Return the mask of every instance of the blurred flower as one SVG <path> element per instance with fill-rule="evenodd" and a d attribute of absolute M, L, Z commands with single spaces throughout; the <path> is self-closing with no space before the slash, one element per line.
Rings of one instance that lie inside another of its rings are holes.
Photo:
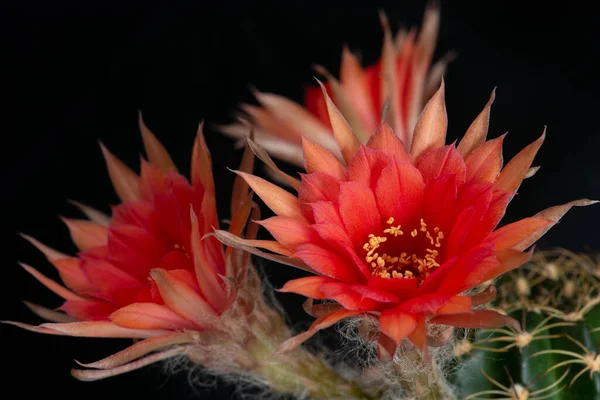
<path fill-rule="evenodd" d="M 30 266 L 22 266 L 44 285 L 66 301 L 57 311 L 26 302 L 36 314 L 52 322 L 34 326 L 18 322 L 4 321 L 31 331 L 56 335 L 142 339 L 126 349 L 97 362 L 81 365 L 90 369 L 71 371 L 80 380 L 97 380 L 127 372 L 164 359 L 181 356 L 237 383 L 241 381 L 265 385 L 275 392 L 311 395 L 316 398 L 367 399 L 362 390 L 340 376 L 318 357 L 300 349 L 289 355 L 273 356 L 279 344 L 292 336 L 281 313 L 265 299 L 260 279 L 249 259 L 249 254 L 234 248 L 225 249 L 216 238 L 204 235 L 219 227 L 215 204 L 215 196 L 210 157 L 200 128 L 193 150 L 191 168 L 191 184 L 178 172 L 167 152 L 140 119 L 140 125 L 149 162 L 142 160 L 140 178 L 102 146 L 111 179 L 117 193 L 123 202 L 114 208 L 111 218 L 90 207 L 75 203 L 90 220 L 64 219 L 80 252 L 76 257 L 64 255 L 27 236 L 28 240 L 43 252 L 59 273 L 64 286 L 48 278 Z M 253 242 L 258 226 L 247 219 L 260 220 L 260 214 L 243 179 L 237 178 L 233 188 L 229 234 L 242 235 Z M 254 159 L 249 147 L 244 154 L 241 170 L 252 171 Z"/>
<path fill-rule="evenodd" d="M 384 33 L 384 40 L 381 58 L 373 65 L 363 68 L 358 58 L 345 47 L 342 56 L 339 81 L 320 66 L 314 68 L 327 79 L 325 85 L 330 96 L 345 116 L 357 137 L 362 143 L 366 143 L 378 126 L 382 112 L 387 107 L 386 119 L 397 135 L 410 146 L 412 132 L 423 106 L 437 88 L 452 54 L 448 55 L 431 67 L 440 18 L 438 5 L 431 5 L 425 12 L 422 29 L 418 35 L 415 30 L 408 31 L 401 29 L 394 39 L 385 15 L 380 14 Z M 339 155 L 339 149 L 334 139 L 323 95 L 319 87 L 308 87 L 305 92 L 304 107 L 284 97 L 270 93 L 254 92 L 260 106 L 246 104 L 242 105 L 243 114 L 242 119 L 248 119 L 256 128 L 255 139 L 258 144 L 275 157 L 299 166 L 303 166 L 301 140 L 303 136 Z M 243 138 L 247 136 L 248 129 L 243 122 L 222 128 L 223 133 L 236 138 Z"/>
<path fill-rule="evenodd" d="M 494 94 L 458 145 L 445 145 L 447 121 L 443 81 L 441 87 L 427 104 L 416 126 L 411 144 L 404 143 L 386 122 L 382 122 L 367 144 L 363 145 L 333 102 L 326 96 L 330 122 L 344 161 L 340 161 L 331 151 L 304 137 L 303 144 L 306 174 L 292 186 L 299 191 L 296 196 L 258 177 L 242 172 L 237 172 L 277 216 L 259 222 L 277 240 L 272 244 L 261 243 L 262 247 L 288 257 L 284 262 L 310 271 L 317 275 L 288 281 L 281 290 L 310 297 L 306 309 L 318 318 L 308 330 L 289 340 L 281 347 L 281 351 L 292 349 L 318 331 L 348 317 L 363 316 L 378 321 L 380 357 L 390 357 L 405 338 L 426 354 L 428 343 L 440 345 L 447 332 L 428 338 L 428 323 L 460 327 L 494 327 L 511 323 L 518 330 L 518 322 L 495 311 L 474 308 L 490 301 L 495 294 L 494 288 L 474 295 L 471 289 L 521 265 L 530 258 L 532 252 L 524 252 L 572 207 L 593 204 L 588 199 L 550 208 L 535 215 L 496 229 L 510 201 L 523 180 L 534 173 L 531 164 L 544 139 L 545 134 L 521 151 L 503 169 L 502 148 L 503 136 L 486 141 L 490 109 Z M 218 231 L 217 236 L 225 243 L 247 248 L 254 244 Z M 332 300 L 336 303 L 313 304 L 313 300 Z M 274 243 L 285 247 L 278 250 Z"/>

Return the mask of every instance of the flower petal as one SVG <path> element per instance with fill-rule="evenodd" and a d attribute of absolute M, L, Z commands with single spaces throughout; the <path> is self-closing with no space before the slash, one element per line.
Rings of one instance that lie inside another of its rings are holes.
<path fill-rule="evenodd" d="M 69 200 L 70 203 L 76 207 L 91 221 L 99 225 L 107 227 L 110 225 L 110 217 L 98 210 L 92 207 L 73 200 Z"/>
<path fill-rule="evenodd" d="M 310 243 L 304 243 L 297 247 L 294 256 L 309 265 L 317 273 L 349 283 L 359 283 L 362 279 L 361 275 L 353 266 L 349 266 L 344 260 L 334 253 L 320 246 Z"/>
<path fill-rule="evenodd" d="M 428 183 L 443 174 L 452 174 L 456 176 L 456 183 L 459 188 L 465 182 L 466 172 L 466 168 L 464 160 L 453 145 L 448 145 L 432 149 L 424 153 L 419 160 L 415 164 L 421 173 L 425 182 Z"/>
<path fill-rule="evenodd" d="M 191 332 L 187 333 L 170 333 L 165 335 L 153 337 L 140 341 L 117 353 L 95 362 L 89 363 L 84 363 L 76 362 L 80 365 L 87 368 L 102 369 L 109 369 L 117 367 L 139 358 L 151 352 L 170 346 L 181 344 L 192 343 L 194 340 L 194 333 Z"/>
<path fill-rule="evenodd" d="M 368 287 L 374 289 L 384 291 L 392 294 L 396 296 L 400 299 L 405 300 L 415 296 L 417 292 L 417 279 L 398 278 L 388 279 L 375 276 L 369 276 Z"/>
<path fill-rule="evenodd" d="M 436 312 L 437 315 L 462 314 L 471 312 L 472 301 L 471 297 L 467 296 L 454 296 L 445 304 L 439 308 Z"/>
<path fill-rule="evenodd" d="M 274 174 L 281 180 L 296 190 L 298 190 L 300 186 L 300 181 L 297 179 L 280 170 L 274 162 L 266 151 L 252 140 L 253 139 L 248 138 L 247 140 L 249 147 L 254 154 L 269 167 Z M 245 169 L 241 168 L 239 169 L 245 172 L 251 172 L 251 168 Z"/>
<path fill-rule="evenodd" d="M 183 329 L 197 330 L 198 326 L 192 322 L 185 319 L 167 307 L 153 303 L 133 303 L 114 311 L 109 317 L 112 322 L 122 327 L 136 329 L 154 329 L 177 330 L 185 330 Z"/>
<path fill-rule="evenodd" d="M 204 122 L 201 122 L 198 129 L 192 153 L 191 172 L 191 180 L 193 185 L 200 184 L 209 191 L 214 193 L 214 182 L 212 172 L 212 159 L 204 138 L 203 130 L 204 126 Z"/>
<path fill-rule="evenodd" d="M 354 245 L 358 248 L 368 239 L 368 235 L 379 232 L 381 225 L 381 219 L 373 193 L 370 189 L 357 182 L 343 182 L 340 187 L 339 200 L 339 209 L 341 218 L 348 234 Z"/>
<path fill-rule="evenodd" d="M 523 249 L 522 243 L 529 243 L 529 238 L 533 236 L 542 229 L 548 230 L 556 221 L 541 217 L 529 217 L 504 226 L 493 232 L 487 239 L 488 242 L 494 243 L 496 251 L 512 248 L 519 246 L 519 249 Z"/>
<path fill-rule="evenodd" d="M 106 227 L 91 221 L 62 218 L 63 221 L 67 226 L 69 230 L 73 241 L 79 249 L 83 251 L 92 248 L 106 245 L 108 240 L 108 230 Z"/>
<path fill-rule="evenodd" d="M 325 295 L 321 292 L 320 288 L 324 283 L 335 282 L 335 280 L 324 276 L 310 276 L 291 280 L 285 283 L 285 285 L 277 291 L 288 293 L 294 293 L 315 299 L 326 299 Z"/>
<path fill-rule="evenodd" d="M 465 159 L 466 169 L 466 180 L 469 181 L 473 180 L 477 182 L 495 182 L 499 176 L 503 164 L 502 149 L 502 145 L 505 135 L 502 136 L 484 143 L 478 147 Z"/>
<path fill-rule="evenodd" d="M 412 158 L 406 150 L 405 144 L 402 141 L 394 132 L 390 126 L 384 121 L 379 126 L 376 132 L 371 137 L 367 145 L 367 147 L 385 152 L 392 155 L 394 158 L 411 163 L 412 163 Z"/>
<path fill-rule="evenodd" d="M 520 324 L 515 319 L 492 310 L 472 310 L 472 312 L 467 314 L 443 315 L 432 318 L 429 322 L 436 324 L 448 325 L 457 327 L 472 328 L 494 328 L 502 326 L 509 325 L 519 331 L 520 331 Z"/>
<path fill-rule="evenodd" d="M 239 171 L 232 171 L 243 177 L 252 189 L 264 202 L 272 211 L 279 215 L 305 220 L 298 198 L 281 188 L 259 177 Z"/>
<path fill-rule="evenodd" d="M 107 165 L 109 175 L 114 188 L 120 199 L 124 202 L 138 200 L 139 198 L 139 177 L 121 161 L 117 158 L 100 142 L 101 149 Z"/>
<path fill-rule="evenodd" d="M 325 172 L 333 176 L 339 180 L 344 180 L 346 175 L 345 168 L 337 157 L 329 150 L 303 137 L 302 139 L 302 143 L 304 158 L 304 165 L 305 169 L 308 173 L 321 172 Z"/>
<path fill-rule="evenodd" d="M 162 330 L 132 329 L 120 327 L 113 323 L 108 321 L 88 321 L 84 322 L 62 323 L 44 323 L 38 327 L 51 330 L 67 336 L 86 337 L 99 337 L 122 338 L 145 338 L 163 335 L 169 332 Z"/>
<path fill-rule="evenodd" d="M 169 154 L 161 143 L 146 125 L 140 111 L 138 120 L 143 142 L 149 161 L 164 173 L 172 172 L 177 172 L 177 169 Z"/>
<path fill-rule="evenodd" d="M 444 96 L 444 83 L 443 79 L 439 89 L 427 103 L 414 129 L 414 135 L 410 153 L 415 161 L 426 151 L 444 146 L 446 136 L 447 122 L 447 117 Z"/>
<path fill-rule="evenodd" d="M 379 324 L 382 331 L 384 333 L 395 341 L 399 346 L 403 339 L 413 332 L 417 326 L 417 320 L 413 315 L 400 311 L 396 308 L 391 310 L 386 310 L 382 312 L 379 318 Z"/>
<path fill-rule="evenodd" d="M 345 161 L 348 163 L 350 160 L 358 150 L 360 146 L 360 142 L 352 130 L 352 129 L 344 117 L 332 101 L 327 93 L 325 86 L 320 82 L 318 81 L 322 89 L 325 98 L 334 136 L 338 144 Z"/>
<path fill-rule="evenodd" d="M 497 253 L 497 257 L 500 263 L 500 264 L 490 269 L 480 278 L 480 282 L 484 282 L 497 277 L 501 275 L 517 268 L 522 265 L 530 259 L 533 253 L 533 248 L 527 252 L 523 252 L 512 249 L 506 249 Z"/>
<path fill-rule="evenodd" d="M 558 222 L 573 206 L 587 206 L 598 203 L 596 200 L 583 199 L 577 200 L 561 205 L 551 207 L 536 214 L 534 217 L 539 218 L 543 218 L 551 221 Z M 549 225 L 546 227 L 541 228 L 514 247 L 519 250 L 524 250 L 533 244 L 550 229 L 554 225 Z"/>
<path fill-rule="evenodd" d="M 21 263 L 19 264 L 29 273 L 41 283 L 53 292 L 59 296 L 66 300 L 82 301 L 86 299 L 78 295 L 65 288 L 56 282 L 48 278 L 35 269 L 28 265 Z"/>
<path fill-rule="evenodd" d="M 396 225 L 401 224 L 404 226 L 417 222 L 422 213 L 425 184 L 424 183 L 420 171 L 410 164 L 398 160 L 395 164 L 391 164 L 384 168 L 378 180 L 375 192 L 377 205 L 380 215 L 385 219 L 393 217 Z M 363 219 L 376 217 L 365 214 L 360 210 L 355 209 L 357 218 Z M 379 231 L 375 228 L 382 226 L 380 220 L 378 225 L 373 227 L 367 234 L 372 233 L 376 234 Z M 363 243 L 367 236 L 363 235 Z"/>
<path fill-rule="evenodd" d="M 151 277 L 156 283 L 161 296 L 167 306 L 178 314 L 201 327 L 205 327 L 214 324 L 217 317 L 215 310 L 194 290 L 184 282 L 176 278 L 173 274 L 168 271 L 159 269 L 155 269 L 150 272 Z"/>
<path fill-rule="evenodd" d="M 194 269 L 196 276 L 197 282 L 201 290 L 208 302 L 215 310 L 222 311 L 225 309 L 227 302 L 225 289 L 223 286 L 222 281 L 217 275 L 218 271 L 217 266 L 212 264 L 207 256 L 205 247 L 206 243 L 200 235 L 198 223 L 198 219 L 192 207 L 190 207 L 191 231 L 191 243 L 194 262 Z M 207 238 L 207 240 L 216 240 L 213 238 Z"/>
<path fill-rule="evenodd" d="M 494 101 L 496 89 L 494 89 L 491 94 L 487 104 L 478 116 L 473 122 L 468 129 L 458 146 L 458 152 L 465 158 L 479 146 L 484 143 L 488 132 L 491 107 Z"/>
<path fill-rule="evenodd" d="M 258 223 L 269 231 L 277 241 L 292 251 L 294 251 L 298 245 L 309 242 L 312 243 L 318 243 L 320 240 L 318 235 L 312 227 L 306 223 L 293 218 L 281 216 L 275 216 L 259 222 Z"/>
<path fill-rule="evenodd" d="M 513 158 L 503 169 L 497 181 L 497 188 L 509 192 L 516 192 L 522 181 L 525 177 L 532 163 L 534 158 L 542 144 L 545 138 L 545 128 L 542 136 L 526 147 Z"/>
<path fill-rule="evenodd" d="M 362 314 L 362 311 L 340 310 L 319 318 L 310 326 L 308 330 L 289 339 L 282 343 L 275 354 L 283 354 L 293 350 L 310 338 L 320 330 L 327 328 L 342 320 L 342 319 Z"/>

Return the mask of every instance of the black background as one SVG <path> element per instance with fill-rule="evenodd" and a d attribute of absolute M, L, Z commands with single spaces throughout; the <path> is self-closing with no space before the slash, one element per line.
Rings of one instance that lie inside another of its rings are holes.
<path fill-rule="evenodd" d="M 181 170 L 187 171 L 196 128 L 202 117 L 209 124 L 229 122 L 239 101 L 251 101 L 249 85 L 300 100 L 304 85 L 313 84 L 311 64 L 317 62 L 336 72 L 343 43 L 361 52 L 367 64 L 379 57 L 382 35 L 376 10 L 383 8 L 396 28 L 399 23 L 418 26 L 425 5 L 424 1 L 351 2 L 194 2 L 159 5 L 104 2 L 2 2 L 0 13 L 0 108 L 2 199 L 3 259 L 0 282 L 1 319 L 40 322 L 19 302 L 24 299 L 51 307 L 61 303 L 15 263 L 21 259 L 55 278 L 52 267 L 16 233 L 25 232 L 64 252 L 75 250 L 57 215 L 79 216 L 64 200 L 72 198 L 108 211 L 108 205 L 116 203 L 98 146 L 98 138 L 129 165 L 137 168 L 142 147 L 137 127 L 137 110 L 142 109 L 147 123 L 171 153 Z M 598 114 L 599 64 L 597 57 L 599 31 L 594 11 L 577 2 L 514 4 L 497 2 L 443 2 L 438 56 L 452 49 L 459 53 L 446 75 L 450 139 L 460 137 L 485 103 L 493 86 L 499 86 L 493 110 L 490 137 L 510 131 L 505 143 L 505 160 L 539 136 L 545 124 L 549 135 L 534 164 L 543 166 L 535 178 L 525 181 L 510 207 L 506 221 L 528 216 L 548 206 L 583 197 L 600 198 Z M 51 397 L 100 399 L 109 398 L 230 398 L 232 389 L 220 384 L 216 390 L 189 389 L 184 372 L 168 378 L 157 366 L 98 383 L 80 383 L 68 375 L 74 358 L 84 362 L 96 360 L 125 347 L 128 341 L 68 338 L 44 336 L 0 325 L 3 398 Z M 560 245 L 573 250 L 600 249 L 600 237 L 596 230 L 600 206 L 574 210 L 540 242 L 543 247 Z M 207 130 L 207 141 L 212 151 L 221 217 L 226 217 L 232 174 L 225 168 L 237 166 L 241 152 L 232 150 L 232 141 Z M 302 312 L 300 296 L 279 296 L 297 327 L 309 320 Z M 295 274 L 285 267 L 261 264 L 276 287 Z"/>

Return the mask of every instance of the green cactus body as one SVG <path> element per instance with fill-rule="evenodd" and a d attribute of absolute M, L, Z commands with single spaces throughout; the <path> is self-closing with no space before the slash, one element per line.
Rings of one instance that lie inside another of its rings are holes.
<path fill-rule="evenodd" d="M 459 361 L 452 378 L 461 399 L 534 400 L 600 399 L 600 357 L 597 352 L 600 341 L 600 311 L 599 274 L 598 264 L 589 257 L 573 254 L 563 249 L 536 253 L 531 262 L 505 277 L 498 284 L 499 295 L 494 304 L 496 309 L 507 314 L 521 322 L 523 331 L 519 332 L 509 327 L 492 330 L 475 330 L 470 332 L 465 339 L 456 346 L 454 352 Z"/>

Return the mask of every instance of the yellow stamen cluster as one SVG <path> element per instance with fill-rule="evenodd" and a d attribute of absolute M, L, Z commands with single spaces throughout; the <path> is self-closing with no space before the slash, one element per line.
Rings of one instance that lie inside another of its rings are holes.
<path fill-rule="evenodd" d="M 424 257 L 419 257 L 415 254 L 409 255 L 404 251 L 398 256 L 392 256 L 385 253 L 380 255 L 376 250 L 391 237 L 396 237 L 404 235 L 400 225 L 394 226 L 394 218 L 390 217 L 386 222 L 391 226 L 383 230 L 384 236 L 377 236 L 373 234 L 369 234 L 367 242 L 363 245 L 363 249 L 368 252 L 365 259 L 372 269 L 372 275 L 378 276 L 384 278 L 399 278 L 418 279 L 420 283 L 431 273 L 434 268 L 439 267 L 439 263 L 435 260 L 439 253 L 435 248 L 439 248 L 441 245 L 440 240 L 444 238 L 443 232 L 436 226 L 433 231 L 436 237 L 432 235 L 423 219 L 420 220 L 420 228 L 412 230 L 410 234 L 412 238 L 416 238 L 420 232 L 423 232 L 434 249 L 427 248 Z"/>

